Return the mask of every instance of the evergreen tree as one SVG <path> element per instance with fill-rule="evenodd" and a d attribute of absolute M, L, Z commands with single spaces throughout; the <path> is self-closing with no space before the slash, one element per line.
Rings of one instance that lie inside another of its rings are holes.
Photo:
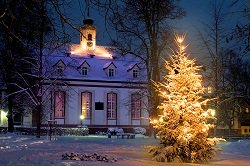
<path fill-rule="evenodd" d="M 186 46 L 181 45 L 184 39 L 184 36 L 176 36 L 176 43 L 178 47 L 178 51 L 171 56 L 170 57 L 170 61 L 166 61 L 167 74 L 163 77 L 163 82 L 155 83 L 160 96 L 162 97 L 162 102 L 158 108 L 162 113 L 158 119 L 150 120 L 156 130 L 158 131 L 157 135 L 159 136 L 161 146 L 151 146 L 150 151 L 153 155 L 155 160 L 164 162 L 165 161 L 170 162 L 174 161 L 185 162 L 202 162 L 207 161 L 212 158 L 216 151 L 215 143 L 219 139 L 213 138 L 208 138 L 208 132 L 214 125 L 207 122 L 213 122 L 214 118 L 212 115 L 213 113 L 211 109 L 205 110 L 204 107 L 207 101 L 202 96 L 204 89 L 202 86 L 202 76 L 198 74 L 201 66 L 195 66 L 195 60 L 190 60 L 186 54 L 185 51 Z"/>

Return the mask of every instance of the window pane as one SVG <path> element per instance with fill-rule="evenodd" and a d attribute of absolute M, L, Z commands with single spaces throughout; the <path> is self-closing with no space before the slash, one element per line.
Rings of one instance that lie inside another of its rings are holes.
<path fill-rule="evenodd" d="M 82 103 L 81 110 L 81 114 L 84 115 L 85 118 L 90 118 L 91 112 L 91 104 L 92 106 L 91 102 L 92 98 L 91 100 L 91 93 L 89 92 L 83 92 L 82 95 L 81 100 L 82 98 L 81 105 Z"/>
<path fill-rule="evenodd" d="M 114 69 L 109 69 L 109 74 L 108 72 L 109 76 L 109 77 L 113 77 L 114 75 Z"/>
<path fill-rule="evenodd" d="M 88 74 L 88 70 L 87 67 L 83 67 L 82 70 L 82 75 L 87 75 Z"/>
<path fill-rule="evenodd" d="M 65 105 L 65 92 L 61 91 L 56 91 L 55 94 L 55 117 L 64 117 L 64 112 L 65 108 L 64 103 Z"/>
<path fill-rule="evenodd" d="M 113 119 L 117 118 L 116 117 L 117 105 L 116 101 L 117 103 L 117 94 L 113 93 L 108 93 L 107 98 L 107 114 L 108 118 Z"/>
<path fill-rule="evenodd" d="M 57 74 L 60 75 L 63 73 L 63 67 L 59 65 L 57 67 Z"/>
<path fill-rule="evenodd" d="M 141 95 L 137 93 L 133 94 L 131 96 L 131 109 L 132 119 L 140 119 L 141 109 Z"/>
<path fill-rule="evenodd" d="M 133 70 L 133 78 L 137 78 L 138 76 L 138 70 Z"/>

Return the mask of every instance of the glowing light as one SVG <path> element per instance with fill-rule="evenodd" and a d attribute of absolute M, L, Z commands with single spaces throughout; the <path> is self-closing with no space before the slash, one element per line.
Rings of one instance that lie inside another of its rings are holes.
<path fill-rule="evenodd" d="M 184 128 L 183 131 L 185 133 L 189 130 L 186 128 Z"/>
<path fill-rule="evenodd" d="M 6 118 L 7 114 L 8 113 L 2 110 L 1 111 L 1 118 Z"/>
<path fill-rule="evenodd" d="M 181 44 L 184 40 L 185 36 L 186 35 L 177 35 L 176 37 L 176 41 Z"/>
<path fill-rule="evenodd" d="M 158 121 L 159 120 L 154 119 L 153 122 L 154 123 L 156 124 Z"/>
<path fill-rule="evenodd" d="M 208 113 L 209 111 L 211 115 L 214 116 L 215 116 L 216 111 L 213 109 L 208 109 Z"/>
<path fill-rule="evenodd" d="M 209 115 L 207 114 L 209 113 L 205 112 L 204 111 L 203 116 L 207 117 Z"/>
<path fill-rule="evenodd" d="M 199 102 L 198 102 L 194 104 L 193 103 L 193 107 L 198 108 L 202 107 L 201 106 Z"/>
<path fill-rule="evenodd" d="M 71 49 L 71 54 L 73 54 L 77 56 L 85 57 L 91 55 L 95 55 L 96 57 L 103 58 L 107 58 L 111 59 L 112 57 L 112 56 L 108 51 L 106 48 L 99 46 L 95 46 L 97 47 L 93 50 L 88 50 L 84 49 L 81 45 L 72 45 L 70 49 Z"/>
<path fill-rule="evenodd" d="M 80 115 L 80 119 L 82 120 L 86 117 L 84 115 Z"/>
<path fill-rule="evenodd" d="M 206 132 L 207 130 L 208 129 L 204 128 L 203 127 L 202 132 Z"/>

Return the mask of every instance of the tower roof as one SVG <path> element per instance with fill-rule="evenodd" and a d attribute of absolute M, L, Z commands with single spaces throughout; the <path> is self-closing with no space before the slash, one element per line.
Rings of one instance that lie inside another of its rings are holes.
<path fill-rule="evenodd" d="M 83 24 L 86 25 L 93 25 L 93 21 L 94 23 L 93 19 L 89 18 L 87 18 L 83 20 Z"/>

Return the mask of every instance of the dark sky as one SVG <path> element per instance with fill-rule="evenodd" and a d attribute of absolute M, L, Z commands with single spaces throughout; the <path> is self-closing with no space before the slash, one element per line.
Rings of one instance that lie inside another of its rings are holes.
<path fill-rule="evenodd" d="M 187 14 L 184 18 L 172 22 L 172 26 L 174 26 L 176 32 L 184 32 L 187 34 L 186 41 L 189 45 L 189 51 L 192 55 L 200 57 L 203 52 L 201 51 L 199 38 L 198 35 L 198 31 L 204 31 L 205 25 L 211 22 L 211 5 L 215 0 L 180 0 L 180 6 L 183 7 Z M 77 26 L 82 25 L 82 21 L 87 14 L 87 9 L 85 4 L 83 0 L 73 0 L 71 5 L 65 12 L 70 15 L 70 18 L 72 18 L 72 22 Z M 90 16 L 94 19 L 94 23 L 97 28 L 97 45 L 109 45 L 109 38 L 104 29 L 104 18 L 100 15 L 98 11 L 91 9 L 90 12 Z M 228 8 L 235 0 L 216 0 L 218 4 L 219 3 L 223 3 L 224 8 Z M 235 24 L 238 20 L 238 18 L 229 15 L 225 21 L 228 24 Z M 71 31 L 73 43 L 79 43 L 79 33 L 75 31 Z M 241 4 L 239 5 L 243 5 L 250 2 L 249 0 L 240 0 Z"/>

